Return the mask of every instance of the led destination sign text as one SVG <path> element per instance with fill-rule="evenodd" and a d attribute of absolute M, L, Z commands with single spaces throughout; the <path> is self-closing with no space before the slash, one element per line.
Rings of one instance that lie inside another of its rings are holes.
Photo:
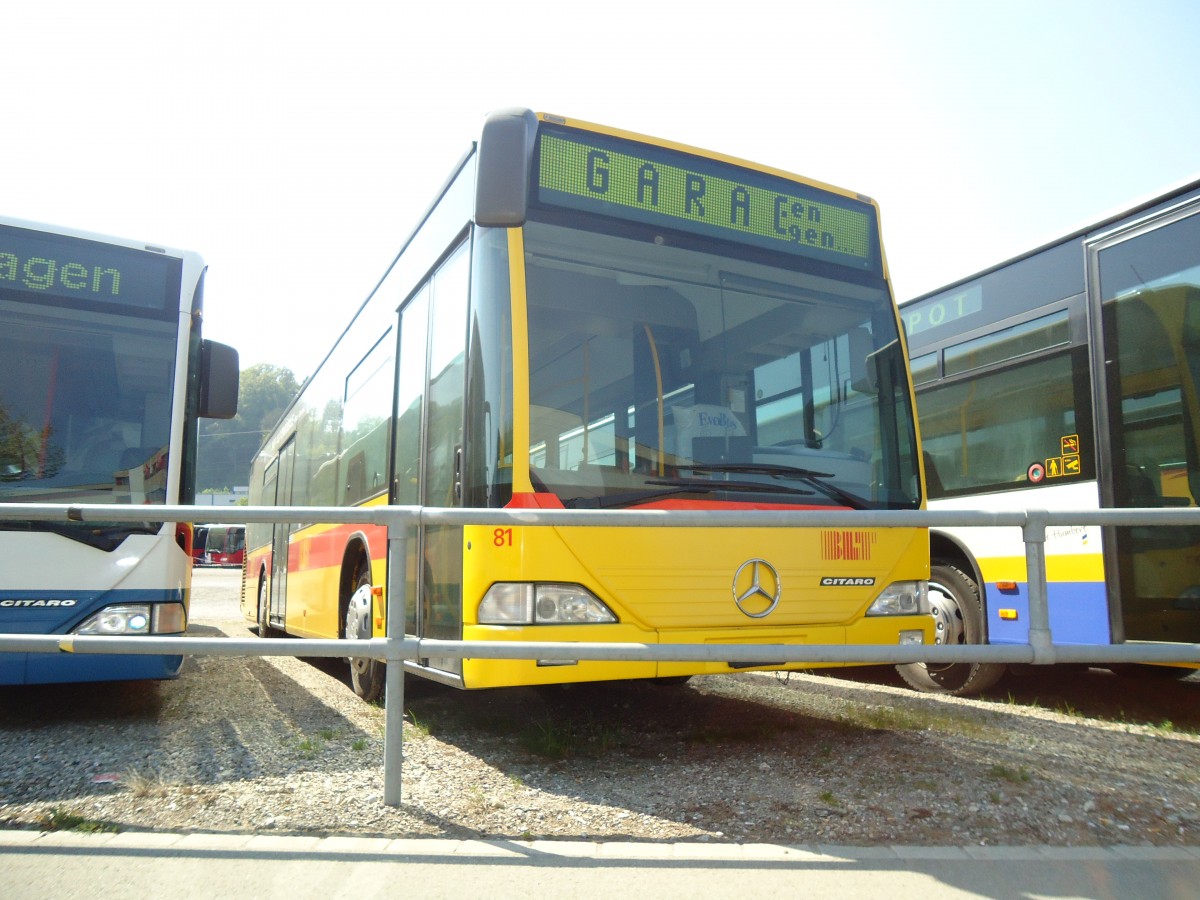
<path fill-rule="evenodd" d="M 693 232 L 822 259 L 864 270 L 878 270 L 873 208 L 867 204 L 771 175 L 663 149 L 603 137 L 546 130 L 540 139 L 539 198 L 542 202 Z"/>
<path fill-rule="evenodd" d="M 35 234 L 23 229 L 0 227 L 0 292 L 20 291 L 26 300 L 37 294 L 63 300 L 162 310 L 167 299 L 170 276 L 176 265 L 174 260 L 120 247 L 105 246 L 89 241 L 49 234 Z"/>
<path fill-rule="evenodd" d="M 23 260 L 13 253 L 0 252 L 0 281 L 16 282 L 31 290 L 46 291 L 58 287 L 65 291 L 116 296 L 120 295 L 121 273 L 117 268 L 96 266 L 89 267 L 77 262 L 64 262 L 44 257 L 33 257 Z"/>

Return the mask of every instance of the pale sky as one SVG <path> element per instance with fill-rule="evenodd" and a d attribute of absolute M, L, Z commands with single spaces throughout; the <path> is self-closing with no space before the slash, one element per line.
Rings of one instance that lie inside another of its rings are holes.
<path fill-rule="evenodd" d="M 878 199 L 894 291 L 901 301 L 983 268 L 1200 172 L 1200 5 L 1191 0 L 959 0 L 605 2 L 464 0 L 435 3 L 289 0 L 40 0 L 7 5 L 2 16 L 0 155 L 5 170 L 1 214 L 196 250 L 207 260 L 206 336 L 237 346 L 244 366 L 266 361 L 307 377 L 378 279 L 492 109 L 525 106 L 716 150 L 846 187 Z"/>

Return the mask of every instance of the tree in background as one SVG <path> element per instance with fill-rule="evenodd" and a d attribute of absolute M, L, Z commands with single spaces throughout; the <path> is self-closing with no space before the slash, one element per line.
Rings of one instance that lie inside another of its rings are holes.
<path fill-rule="evenodd" d="M 297 394 L 299 386 L 291 369 L 260 363 L 242 370 L 240 374 L 238 414 L 230 420 L 200 420 L 196 489 L 198 493 L 206 490 L 223 491 L 247 484 L 251 461 L 262 440 Z"/>

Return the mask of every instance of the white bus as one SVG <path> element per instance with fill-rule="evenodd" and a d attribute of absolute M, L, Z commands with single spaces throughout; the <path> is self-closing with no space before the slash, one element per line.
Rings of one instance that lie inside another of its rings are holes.
<path fill-rule="evenodd" d="M 1195 181 L 902 306 L 913 373 L 931 509 L 1093 509 L 1196 506 L 1200 488 L 1200 181 Z M 1051 636 L 1055 644 L 1100 644 L 1139 641 L 1200 642 L 1200 528 L 1051 527 L 1046 544 Z M 931 598 L 939 617 L 940 641 L 951 643 L 1027 643 L 1028 635 L 1027 580 L 1023 544 L 1016 528 L 936 529 L 931 536 Z M 996 683 L 1004 665 L 900 666 L 906 681 L 921 689 L 970 695 Z"/>
<path fill-rule="evenodd" d="M 0 490 L 3 504 L 187 504 L 193 501 L 198 417 L 232 417 L 237 404 L 238 360 L 233 348 L 200 339 L 205 264 L 197 254 L 10 219 L 0 219 Z M 162 522 L 79 522 L 0 519 L 0 634 L 176 635 L 186 630 L 191 573 L 191 525 Z M 182 656 L 0 652 L 0 685 L 175 677 L 181 668 Z"/>

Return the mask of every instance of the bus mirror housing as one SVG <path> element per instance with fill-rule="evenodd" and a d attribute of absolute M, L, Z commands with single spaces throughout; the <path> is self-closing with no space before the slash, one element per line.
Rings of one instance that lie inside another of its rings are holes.
<path fill-rule="evenodd" d="M 493 112 L 486 119 L 477 149 L 475 219 L 477 225 L 485 227 L 517 227 L 525 224 L 530 173 L 537 128 L 537 117 L 528 109 L 513 108 Z"/>
<path fill-rule="evenodd" d="M 201 356 L 199 416 L 208 418 L 229 419 L 237 414 L 240 372 L 238 351 L 233 347 L 210 340 L 201 340 Z"/>

